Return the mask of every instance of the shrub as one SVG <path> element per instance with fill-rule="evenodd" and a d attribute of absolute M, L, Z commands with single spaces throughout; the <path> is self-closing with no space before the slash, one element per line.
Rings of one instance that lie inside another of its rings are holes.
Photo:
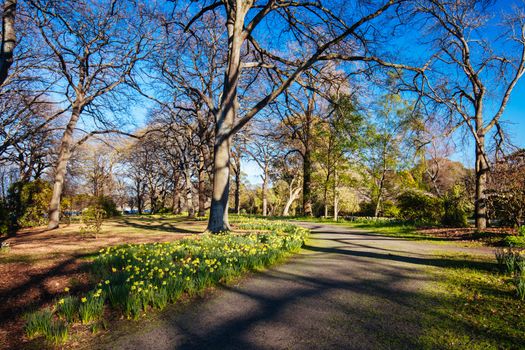
<path fill-rule="evenodd" d="M 31 182 L 17 182 L 12 184 L 9 189 L 7 199 L 2 206 L 0 212 L 7 211 L 7 215 L 0 213 L 0 218 L 4 221 L 0 225 L 4 231 L 8 228 L 10 232 L 15 232 L 18 228 L 37 226 L 46 224 L 47 212 L 52 193 L 52 189 L 50 184 L 42 180 L 36 180 Z"/>
<path fill-rule="evenodd" d="M 93 233 L 96 239 L 102 230 L 101 229 L 106 213 L 103 209 L 97 206 L 90 206 L 82 212 L 82 222 L 84 226 L 81 227 L 80 230 L 82 233 Z"/>
<path fill-rule="evenodd" d="M 105 218 L 113 217 L 114 216 L 118 216 L 122 213 L 117 209 L 117 205 L 116 204 L 112 198 L 107 196 L 100 196 L 96 198 L 95 206 L 103 210 Z"/>
<path fill-rule="evenodd" d="M 503 241 L 506 246 L 520 248 L 525 248 L 525 237 L 521 236 L 515 236 L 512 235 L 505 237 L 504 241 Z"/>
<path fill-rule="evenodd" d="M 518 230 L 518 236 L 523 237 L 525 237 L 525 225 L 523 225 L 519 227 Z"/>
<path fill-rule="evenodd" d="M 0 237 L 9 233 L 9 212 L 7 207 L 7 203 L 4 200 L 0 199 Z"/>
<path fill-rule="evenodd" d="M 443 200 L 444 214 L 441 221 L 443 225 L 453 227 L 468 227 L 468 220 L 467 222 L 468 215 L 471 210 L 471 206 L 469 201 L 464 190 L 459 186 L 455 186 L 444 196 Z"/>
<path fill-rule="evenodd" d="M 418 224 L 427 225 L 435 225 L 441 222 L 444 214 L 443 203 L 440 199 L 430 194 L 421 191 L 409 190 L 398 196 L 399 216 L 400 219 Z"/>

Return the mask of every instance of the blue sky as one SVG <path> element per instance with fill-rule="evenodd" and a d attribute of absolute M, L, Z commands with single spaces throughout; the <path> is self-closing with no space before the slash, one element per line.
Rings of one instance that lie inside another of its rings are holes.
<path fill-rule="evenodd" d="M 522 79 L 518 84 L 515 89 L 508 104 L 502 119 L 505 123 L 505 129 L 509 135 L 513 144 L 519 147 L 525 147 L 525 79 Z M 474 157 L 472 145 L 463 145 L 458 143 L 455 154 L 451 158 L 462 162 L 468 167 L 472 167 Z M 242 162 L 243 171 L 247 176 L 247 180 L 254 184 L 261 184 L 260 176 L 261 171 L 255 162 L 246 160 Z M 508 11 L 511 6 L 524 6 L 522 0 L 501 0 L 496 2 L 494 9 L 495 20 L 500 13 Z M 401 47 L 406 46 L 413 55 L 416 51 L 413 46 L 413 39 L 409 36 L 414 33 L 405 32 L 404 35 L 398 36 L 399 42 L 395 38 L 396 44 L 390 43 L 394 46 L 401 43 Z M 149 106 L 146 105 L 134 108 L 132 115 L 137 116 L 136 121 L 139 126 L 144 124 L 145 115 Z M 458 134 L 455 138 L 459 138 Z"/>

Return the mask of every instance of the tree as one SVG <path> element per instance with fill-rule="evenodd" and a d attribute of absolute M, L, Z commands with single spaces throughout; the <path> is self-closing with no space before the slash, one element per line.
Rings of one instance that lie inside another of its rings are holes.
<path fill-rule="evenodd" d="M 232 137 L 263 109 L 275 100 L 307 71 L 323 60 L 339 60 L 386 63 L 370 54 L 370 50 L 365 46 L 372 40 L 367 35 L 373 35 L 377 31 L 367 30 L 368 25 L 391 7 L 402 2 L 393 0 L 385 1 L 379 7 L 363 6 L 359 11 L 351 12 L 354 8 L 350 5 L 347 9 L 339 3 L 334 4 L 343 15 L 339 17 L 332 10 L 319 2 L 301 1 L 283 1 L 269 0 L 262 2 L 224 0 L 190 6 L 187 12 L 195 14 L 186 25 L 187 32 L 210 11 L 220 11 L 224 16 L 225 29 L 224 44 L 228 48 L 221 99 L 217 105 L 210 104 L 209 109 L 213 111 L 215 123 L 213 175 L 213 189 L 208 228 L 211 232 L 229 231 L 228 216 L 230 153 Z M 257 26 L 271 23 L 267 28 L 271 31 L 287 31 L 292 35 L 282 36 L 283 46 L 292 47 L 295 43 L 300 50 L 286 53 L 275 53 L 270 42 L 258 39 Z M 260 83 L 266 73 L 270 85 L 266 85 L 263 97 L 249 106 L 243 97 L 250 88 L 261 89 L 264 85 Z"/>
<path fill-rule="evenodd" d="M 274 162 L 279 153 L 275 146 L 271 141 L 271 133 L 260 129 L 260 135 L 252 132 L 247 141 L 246 152 L 251 158 L 258 165 L 262 172 L 261 176 L 262 184 L 262 216 L 268 216 L 268 195 L 270 176 L 270 171 L 271 163 Z"/>
<path fill-rule="evenodd" d="M 365 128 L 364 118 L 357 108 L 355 99 L 348 95 L 340 93 L 331 97 L 331 111 L 326 121 L 320 125 L 318 132 L 318 140 L 315 155 L 315 159 L 324 173 L 323 186 L 324 217 L 328 217 L 329 205 L 329 190 L 332 189 L 333 195 L 333 201 L 334 219 L 337 220 L 339 199 L 338 188 L 340 180 L 340 173 L 346 169 L 350 160 L 349 157 L 364 145 L 363 141 Z"/>
<path fill-rule="evenodd" d="M 370 127 L 366 136 L 366 146 L 362 155 L 369 176 L 371 180 L 371 202 L 374 206 L 373 213 L 375 217 L 379 216 L 386 195 L 389 189 L 392 189 L 397 172 L 402 168 L 404 162 L 410 160 L 411 154 L 410 149 L 413 145 L 410 137 L 412 129 L 417 125 L 414 121 L 413 107 L 408 100 L 404 100 L 399 94 L 387 94 L 380 100 L 377 112 L 377 121 Z"/>
<path fill-rule="evenodd" d="M 57 2 L 35 2 L 34 19 L 43 40 L 48 47 L 53 58 L 49 71 L 60 78 L 57 88 L 61 88 L 68 105 L 65 110 L 70 110 L 70 115 L 65 125 L 55 166 L 53 194 L 49 209 L 49 229 L 58 228 L 60 216 L 60 202 L 69 159 L 75 142 L 75 131 L 83 113 L 87 110 L 104 126 L 112 126 L 105 113 L 100 113 L 101 106 L 93 104 L 98 100 L 116 93 L 119 86 L 123 84 L 139 60 L 143 59 L 143 51 L 147 45 L 147 35 L 142 28 L 146 27 L 139 7 L 134 7 L 126 2 L 113 0 L 101 1 L 84 0 L 73 4 L 69 1 Z M 103 130 L 94 130 L 78 141 L 82 142 L 87 137 L 101 133 L 120 132 L 110 127 Z M 116 104 L 107 104 L 113 108 Z"/>
<path fill-rule="evenodd" d="M 459 122 L 454 122 L 454 128 L 465 126 L 469 133 L 475 146 L 475 173 L 476 177 L 475 206 L 476 228 L 480 230 L 485 228 L 487 215 L 486 198 L 487 177 L 490 169 L 489 155 L 486 147 L 487 138 L 491 133 L 495 135 L 497 146 L 502 143 L 504 134 L 501 124 L 501 119 L 514 88 L 525 72 L 525 14 L 523 9 L 517 9 L 513 15 L 502 15 L 500 23 L 492 23 L 489 13 L 491 2 L 485 1 L 460 1 L 431 0 L 419 2 L 419 10 L 431 20 L 428 28 L 434 36 L 434 44 L 438 49 L 429 66 L 433 68 L 427 71 L 419 87 L 424 96 L 448 110 L 450 116 L 459 118 Z M 502 40 L 494 40 L 492 36 L 495 30 Z"/>
<path fill-rule="evenodd" d="M 8 77 L 10 68 L 14 61 L 14 51 L 17 43 L 15 22 L 17 6 L 17 0 L 5 0 L 4 2 L 2 16 L 2 38 L 0 52 L 0 86 L 4 84 Z"/>

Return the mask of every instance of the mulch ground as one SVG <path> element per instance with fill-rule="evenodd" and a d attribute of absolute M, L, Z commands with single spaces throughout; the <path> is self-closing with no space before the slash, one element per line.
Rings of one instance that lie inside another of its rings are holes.
<path fill-rule="evenodd" d="M 416 231 L 419 233 L 449 240 L 460 241 L 481 241 L 487 243 L 493 243 L 497 245 L 505 236 L 509 235 L 516 234 L 516 230 L 512 228 L 488 228 L 479 233 L 475 228 L 421 228 Z"/>

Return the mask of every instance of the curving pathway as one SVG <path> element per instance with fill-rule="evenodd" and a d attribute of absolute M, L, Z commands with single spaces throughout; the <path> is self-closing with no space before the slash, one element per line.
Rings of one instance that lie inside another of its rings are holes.
<path fill-rule="evenodd" d="M 491 253 L 490 250 L 467 249 L 449 245 L 438 245 L 427 242 L 419 242 L 372 234 L 339 226 L 322 224 L 300 223 L 312 229 L 312 236 L 302 252 L 285 264 L 251 276 L 234 286 L 224 286 L 208 297 L 164 314 L 155 322 L 147 322 L 134 334 L 123 336 L 99 346 L 108 349 L 413 349 L 422 347 L 418 340 L 422 330 L 422 319 L 434 301 L 426 298 L 423 292 L 432 278 L 427 268 L 446 264 L 434 253 L 446 251 L 481 253 Z"/>

